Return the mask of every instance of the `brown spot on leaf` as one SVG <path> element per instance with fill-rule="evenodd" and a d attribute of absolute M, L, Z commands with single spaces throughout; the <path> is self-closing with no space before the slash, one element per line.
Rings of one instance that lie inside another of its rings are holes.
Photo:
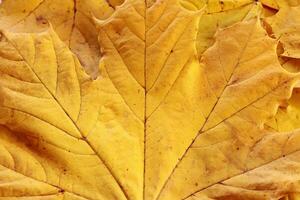
<path fill-rule="evenodd" d="M 36 19 L 37 23 L 46 24 L 47 24 L 47 19 L 46 19 L 42 16 L 37 16 Z"/>

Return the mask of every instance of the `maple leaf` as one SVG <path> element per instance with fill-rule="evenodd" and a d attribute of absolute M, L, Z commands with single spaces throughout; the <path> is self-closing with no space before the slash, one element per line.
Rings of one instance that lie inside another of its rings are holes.
<path fill-rule="evenodd" d="M 283 46 L 284 51 L 281 55 L 285 57 L 296 58 L 300 59 L 300 45 L 299 41 L 300 35 L 297 30 L 300 26 L 300 7 L 286 7 L 281 9 L 280 9 L 278 13 L 275 15 L 266 19 L 266 21 L 271 27 L 275 37 L 279 39 Z"/>
<path fill-rule="evenodd" d="M 225 10 L 221 12 L 218 10 L 214 13 L 205 13 L 201 18 L 199 24 L 197 37 L 196 44 L 198 55 L 200 55 L 215 42 L 214 37 L 215 32 L 216 33 L 217 29 L 224 28 L 234 24 L 240 21 L 249 19 L 254 16 L 257 15 L 257 11 L 259 10 L 260 6 L 256 4 L 245 2 L 246 4 L 234 9 Z"/>
<path fill-rule="evenodd" d="M 299 11 L 299 6 L 295 7 L 291 7 L 287 6 L 289 7 L 284 7 L 280 9 L 276 15 L 264 18 L 264 22 L 271 36 L 279 40 L 279 45 L 277 51 L 281 65 L 287 70 L 293 72 L 299 72 L 300 46 L 298 41 L 300 36 L 297 30 L 300 24 L 299 17 L 300 12 Z"/>
<path fill-rule="evenodd" d="M 76 1 L 77 5 L 68 1 L 60 1 L 76 8 L 82 8 L 83 13 L 96 9 L 92 29 L 80 30 L 91 16 L 73 11 L 71 27 L 63 26 L 68 32 L 61 31 L 50 17 L 51 26 L 38 31 L 32 31 L 24 19 L 40 10 L 36 6 L 52 5 L 50 1 L 33 1 L 28 13 L 6 18 L 7 12 L 0 19 L 2 27 L 0 46 L 0 178 L 3 183 L 0 187 L 0 196 L 4 199 L 59 199 L 76 200 L 91 199 L 123 200 L 230 199 L 280 198 L 289 193 L 297 191 L 299 165 L 300 133 L 297 126 L 287 129 L 272 129 L 271 119 L 276 119 L 278 107 L 294 99 L 292 93 L 300 74 L 286 71 L 279 63 L 276 51 L 278 42 L 267 35 L 256 16 L 257 8 L 245 0 L 236 5 L 231 1 L 212 1 L 207 5 L 211 12 L 223 11 L 211 17 L 215 24 L 221 23 L 225 28 L 218 30 L 213 40 L 203 42 L 207 44 L 200 52 L 196 42 L 203 38 L 199 34 L 203 18 L 203 3 L 191 12 L 189 3 L 172 0 L 149 1 L 127 0 L 123 3 L 115 1 L 101 4 L 106 8 L 92 7 L 96 1 Z M 93 75 L 87 75 L 83 66 L 87 51 L 80 43 L 80 37 L 86 44 L 90 38 L 82 33 L 89 30 L 97 32 L 100 51 L 99 76 L 94 80 Z M 24 28 L 11 28 L 11 20 Z M 223 15 L 228 17 L 229 23 L 220 19 Z M 212 28 L 209 34 L 212 35 L 216 28 Z M 97 9 L 104 10 L 100 15 Z"/>
<path fill-rule="evenodd" d="M 106 18 L 111 15 L 114 9 L 113 5 L 115 6 L 120 4 L 120 2 L 116 1 L 112 3 L 100 0 L 36 0 L 24 1 L 20 0 L 14 1 L 8 0 L 10 1 L 4 1 L 0 6 L 0 28 L 16 32 L 37 32 L 46 29 L 50 23 L 58 35 L 71 49 L 78 57 L 80 61 L 88 73 L 94 77 L 96 77 L 98 73 L 97 68 L 99 57 L 100 59 L 99 46 L 97 40 L 97 32 L 92 19 L 95 16 L 102 19 Z"/>
<path fill-rule="evenodd" d="M 285 7 L 294 6 L 298 6 L 300 3 L 300 1 L 298 0 L 260 0 L 261 3 L 266 6 L 270 8 L 278 10 Z"/>

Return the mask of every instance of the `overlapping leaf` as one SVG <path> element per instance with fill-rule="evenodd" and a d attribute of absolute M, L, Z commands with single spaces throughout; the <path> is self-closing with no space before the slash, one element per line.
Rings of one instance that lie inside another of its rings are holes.
<path fill-rule="evenodd" d="M 266 6 L 270 7 L 270 8 L 278 10 L 285 7 L 294 6 L 298 6 L 300 3 L 300 1 L 298 0 L 260 0 L 261 3 Z"/>

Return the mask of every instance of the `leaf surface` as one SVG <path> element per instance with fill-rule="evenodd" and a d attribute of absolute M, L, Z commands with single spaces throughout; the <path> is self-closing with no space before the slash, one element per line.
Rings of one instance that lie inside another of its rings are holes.
<path fill-rule="evenodd" d="M 261 3 L 266 6 L 270 8 L 278 10 L 285 7 L 294 6 L 298 6 L 300 3 L 300 1 L 298 0 L 260 0 Z"/>
<path fill-rule="evenodd" d="M 280 11 L 275 15 L 266 19 L 267 23 L 271 26 L 273 32 L 276 38 L 279 38 L 279 41 L 282 43 L 284 51 L 282 54 L 282 56 L 293 58 L 300 58 L 300 46 L 299 41 L 300 35 L 298 31 L 297 30 L 299 29 L 300 25 L 300 7 L 287 7 L 280 9 Z"/>
<path fill-rule="evenodd" d="M 171 0 L 143 1 L 139 0 L 113 1 L 66 1 L 46 0 L 27 3 L 20 1 L 20 5 L 14 6 L 11 0 L 1 4 L 0 82 L 0 199 L 83 200 L 121 200 L 244 199 L 248 200 L 268 198 L 278 199 L 298 192 L 300 135 L 297 117 L 299 112 L 297 88 L 299 73 L 291 67 L 281 65 L 277 56 L 278 40 L 268 36 L 259 19 L 260 7 L 251 1 L 227 1 L 192 2 Z M 38 24 L 37 14 L 48 22 Z M 286 112 L 284 105 L 289 105 Z M 56 17 L 59 12 L 62 16 Z"/>
<path fill-rule="evenodd" d="M 125 176 L 122 180 L 126 181 L 126 185 L 135 184 L 130 186 L 134 191 L 139 181 L 135 174 L 142 168 L 142 162 L 139 155 L 139 135 L 134 134 L 142 134 L 143 125 L 130 111 L 108 78 L 102 72 L 102 77 L 93 81 L 83 72 L 79 62 L 66 46 L 62 43 L 52 30 L 37 34 L 4 33 L 1 40 L 2 49 L 1 66 L 1 124 L 14 132 L 3 132 L 2 143 L 4 149 L 8 149 L 1 158 L 1 164 L 26 176 L 48 183 L 65 191 L 90 199 L 126 199 L 127 194 L 120 182 L 120 176 Z M 107 163 L 108 156 L 119 164 Z M 117 146 L 122 149 L 111 150 L 109 146 Z M 132 182 L 125 177 L 132 173 Z M 115 157 L 127 157 L 126 162 Z M 10 141 L 20 136 L 19 142 Z M 124 121 L 124 114 L 129 121 Z M 122 141 L 122 146 L 116 145 Z M 122 172 L 117 171 L 121 166 Z M 15 160 L 20 160 L 15 164 Z"/>
<path fill-rule="evenodd" d="M 78 57 L 88 73 L 92 75 L 95 78 L 98 74 L 98 61 L 100 57 L 99 46 L 97 40 L 97 33 L 96 28 L 93 22 L 93 16 L 104 19 L 111 15 L 114 9 L 110 3 L 102 0 L 67 0 L 63 1 L 57 0 L 38 0 L 22 1 L 19 0 L 15 1 L 4 1 L 0 6 L 1 13 L 0 15 L 1 21 L 0 28 L 16 32 L 37 32 L 46 29 L 50 23 L 58 35 L 71 49 Z M 121 3 L 116 2 L 111 4 L 115 6 Z"/>

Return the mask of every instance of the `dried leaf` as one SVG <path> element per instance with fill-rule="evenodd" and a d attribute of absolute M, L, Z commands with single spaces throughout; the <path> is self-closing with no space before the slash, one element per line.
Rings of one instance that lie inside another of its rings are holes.
<path fill-rule="evenodd" d="M 294 58 L 300 58 L 300 34 L 298 30 L 300 27 L 300 7 L 287 7 L 280 9 L 280 11 L 275 15 L 266 19 L 266 21 L 271 27 L 275 37 L 279 39 L 283 46 L 284 50 L 282 54 L 282 56 Z"/>
<path fill-rule="evenodd" d="M 278 40 L 270 37 L 258 19 L 259 7 L 250 1 L 218 1 L 180 2 L 173 0 L 142 1 L 134 0 L 101 2 L 97 0 L 58 1 L 53 0 L 22 2 L 17 6 L 8 0 L 1 5 L 0 82 L 0 198 L 6 200 L 16 199 L 63 200 L 180 200 L 184 199 L 211 200 L 252 200 L 288 198 L 294 200 L 299 192 L 299 169 L 300 132 L 297 119 L 299 107 L 297 90 L 300 73 L 288 72 L 279 62 L 277 52 Z M 38 12 L 52 24 L 39 25 L 34 17 Z M 99 60 L 99 76 L 92 71 Z M 69 8 L 73 8 L 71 14 L 65 13 Z M 204 44 L 203 49 L 199 51 L 199 43 Z M 21 12 L 22 6 L 26 8 L 25 14 Z M 55 13 L 64 14 L 56 18 Z M 216 23 L 222 27 L 217 30 Z M 64 24 L 60 28 L 58 21 Z M 274 120 L 280 122 L 274 126 Z M 284 114 L 285 105 L 288 111 Z"/>
<path fill-rule="evenodd" d="M 98 74 L 98 62 L 100 57 L 99 46 L 97 40 L 97 33 L 96 28 L 93 22 L 93 15 L 99 18 L 106 18 L 110 16 L 114 9 L 106 2 L 102 0 L 36 0 L 24 1 L 20 0 L 14 1 L 9 0 L 0 5 L 0 28 L 16 32 L 37 32 L 47 29 L 50 23 L 58 35 L 71 49 L 78 57 L 88 73 L 95 78 Z"/>
<path fill-rule="evenodd" d="M 208 13 L 203 15 L 200 20 L 199 25 L 197 38 L 196 42 L 197 48 L 197 50 L 200 57 L 204 51 L 209 47 L 212 46 L 215 41 L 214 35 L 218 29 L 225 28 L 234 24 L 235 23 L 248 19 L 254 16 L 253 15 L 252 13 L 256 14 L 259 7 L 258 5 L 251 3 L 238 8 L 215 13 Z"/>
<path fill-rule="evenodd" d="M 296 6 L 300 5 L 300 1 L 298 0 L 260 0 L 260 2 L 264 5 L 274 9 L 278 10 L 282 8 L 292 6 Z"/>

